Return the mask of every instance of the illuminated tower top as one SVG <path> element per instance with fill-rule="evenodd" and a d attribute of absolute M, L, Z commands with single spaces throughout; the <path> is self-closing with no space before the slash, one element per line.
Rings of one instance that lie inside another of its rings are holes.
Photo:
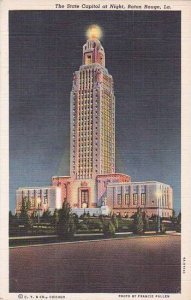
<path fill-rule="evenodd" d="M 105 53 L 103 48 L 99 40 L 95 39 L 89 39 L 83 47 L 83 65 L 87 65 L 95 63 L 97 63 L 105 67 Z"/>
<path fill-rule="evenodd" d="M 83 47 L 83 59 L 82 63 L 83 65 L 87 65 L 97 63 L 105 67 L 105 53 L 103 48 L 99 40 L 102 36 L 102 32 L 101 28 L 97 25 L 94 24 L 89 27 L 86 33 L 87 41 L 85 45 Z"/>

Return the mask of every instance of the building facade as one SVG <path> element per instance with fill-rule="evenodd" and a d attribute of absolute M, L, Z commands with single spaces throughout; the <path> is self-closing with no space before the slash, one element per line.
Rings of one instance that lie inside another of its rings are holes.
<path fill-rule="evenodd" d="M 62 201 L 67 200 L 73 209 L 86 209 L 84 208 L 94 209 L 103 206 L 106 201 L 106 191 L 108 182 L 128 182 L 131 180 L 130 176 L 123 174 L 115 174 L 115 100 L 113 84 L 113 78 L 105 67 L 105 52 L 99 40 L 94 37 L 87 40 L 83 47 L 82 64 L 79 69 L 74 73 L 73 78 L 72 90 L 70 97 L 70 176 L 52 176 L 52 182 L 53 186 L 61 186 Z"/>
<path fill-rule="evenodd" d="M 68 201 L 74 212 L 79 215 L 84 212 L 84 209 L 88 210 L 90 214 L 98 214 L 111 211 L 125 215 L 131 216 L 136 212 L 138 207 L 142 208 L 148 215 L 157 214 L 161 214 L 168 217 L 172 215 L 173 199 L 172 188 L 168 185 L 154 181 L 147 182 L 131 182 L 131 177 L 125 174 L 115 173 L 115 102 L 113 78 L 109 73 L 105 66 L 105 54 L 104 49 L 94 33 L 83 46 L 82 63 L 78 71 L 74 72 L 73 77 L 72 89 L 70 96 L 70 176 L 52 176 L 52 187 L 36 188 L 19 188 L 17 191 L 17 211 L 19 213 L 24 196 L 31 201 L 31 213 L 40 207 L 42 211 L 48 209 L 52 210 L 60 207 L 65 200 Z"/>
<path fill-rule="evenodd" d="M 49 186 L 47 187 L 34 187 L 18 188 L 16 191 L 16 213 L 19 215 L 23 204 L 23 200 L 28 202 L 29 212 L 30 215 L 36 212 L 36 214 L 42 215 L 44 211 L 48 210 L 48 208 L 51 213 L 53 213 L 55 209 L 59 209 L 62 207 L 61 196 L 61 191 L 60 187 Z"/>
<path fill-rule="evenodd" d="M 136 213 L 138 207 L 142 209 L 148 216 L 156 215 L 160 215 L 162 217 L 168 217 L 172 216 L 173 204 L 173 192 L 170 186 L 160 182 L 154 181 L 146 181 L 144 182 L 140 182 L 118 183 L 109 183 L 107 186 L 107 205 L 112 208 L 113 212 L 117 214 L 121 214 L 122 216 L 126 216 L 130 217 Z"/>
<path fill-rule="evenodd" d="M 114 174 L 97 175 L 95 179 L 75 179 L 71 177 L 67 176 L 52 176 L 52 185 L 56 187 L 60 187 L 61 191 L 61 199 L 63 203 L 66 199 L 69 202 L 72 208 L 88 208 L 92 209 L 107 205 L 106 195 L 107 193 L 107 187 L 108 183 L 124 182 L 128 182 L 132 179 L 128 175 L 119 173 L 112 173 Z"/>

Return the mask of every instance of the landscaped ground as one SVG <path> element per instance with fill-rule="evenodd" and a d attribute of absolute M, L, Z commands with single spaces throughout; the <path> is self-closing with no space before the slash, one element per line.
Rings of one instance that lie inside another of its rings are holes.
<path fill-rule="evenodd" d="M 18 292 L 77 293 L 81 292 L 86 293 L 100 292 L 105 293 L 176 293 L 180 292 L 180 278 L 181 274 L 180 261 L 180 236 L 168 236 L 140 237 L 97 241 L 65 244 L 57 244 L 18 248 L 10 249 L 10 292 Z"/>

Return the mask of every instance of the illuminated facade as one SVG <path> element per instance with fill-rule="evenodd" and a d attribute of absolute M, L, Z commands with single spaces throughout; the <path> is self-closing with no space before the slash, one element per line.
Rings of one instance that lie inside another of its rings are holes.
<path fill-rule="evenodd" d="M 173 202 L 173 193 L 172 188 L 168 185 L 160 182 L 154 181 L 142 181 L 144 182 L 114 183 L 108 183 L 107 190 L 107 203 L 109 207 L 112 207 L 113 212 L 117 214 L 121 214 L 122 216 L 126 216 L 130 217 L 137 212 L 138 207 L 142 209 L 148 216 L 156 215 L 160 215 L 162 217 L 168 217 L 172 216 Z"/>
<path fill-rule="evenodd" d="M 123 174 L 115 174 L 115 100 L 113 84 L 113 78 L 105 67 L 105 53 L 103 47 L 98 39 L 95 36 L 88 39 L 83 47 L 82 64 L 79 69 L 73 75 L 73 83 L 70 98 L 70 177 L 64 176 L 52 176 L 52 182 L 53 186 L 60 186 L 62 191 L 62 201 L 67 200 L 74 209 L 88 208 L 93 209 L 106 205 L 106 191 L 108 182 L 128 182 L 131 180 L 130 176 Z"/>
<path fill-rule="evenodd" d="M 112 210 L 113 212 L 131 216 L 140 206 L 148 215 L 159 214 L 162 210 L 162 216 L 172 216 L 173 202 L 172 188 L 167 185 L 153 181 L 151 182 L 131 182 L 131 177 L 125 174 L 115 173 L 115 100 L 113 82 L 113 78 L 105 67 L 105 53 L 103 47 L 98 39 L 101 35 L 100 28 L 94 26 L 88 35 L 88 39 L 83 48 L 82 64 L 78 71 L 74 72 L 73 79 L 72 90 L 70 96 L 70 176 L 52 176 L 52 188 L 59 191 L 61 203 L 67 200 L 75 213 L 79 215 L 83 213 L 86 208 L 90 214 L 98 214 Z M 21 200 L 23 196 L 20 193 L 25 190 L 21 188 L 17 190 L 17 211 L 20 210 Z M 29 189 L 26 192 L 28 198 L 31 193 Z M 49 206 L 44 204 L 43 209 L 47 209 Z M 54 199 L 58 199 L 57 193 Z M 36 209 L 36 203 L 33 208 Z"/>
<path fill-rule="evenodd" d="M 60 209 L 62 206 L 61 195 L 61 191 L 60 187 L 48 186 L 44 187 L 28 187 L 18 188 L 16 191 L 16 213 L 19 214 L 20 212 L 24 201 L 28 203 L 29 213 L 30 215 L 35 212 L 40 214 L 42 216 L 43 212 L 49 209 L 50 212 L 53 213 L 55 209 Z"/>
<path fill-rule="evenodd" d="M 106 174 L 115 172 L 115 100 L 113 88 L 113 79 L 105 67 L 105 55 L 104 50 L 99 40 L 95 39 L 89 39 L 83 47 L 83 57 L 82 65 L 79 70 L 74 73 L 73 84 L 70 103 L 71 110 L 70 114 L 71 126 L 71 131 L 70 136 L 71 140 L 70 169 L 70 177 L 77 179 L 95 179 L 98 174 Z"/>

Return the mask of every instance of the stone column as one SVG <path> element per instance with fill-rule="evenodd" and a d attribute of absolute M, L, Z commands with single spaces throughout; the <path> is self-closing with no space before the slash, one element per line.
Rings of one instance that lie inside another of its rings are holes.
<path fill-rule="evenodd" d="M 116 187 L 112 187 L 112 194 L 113 192 L 112 197 L 112 201 L 113 209 L 116 205 Z"/>
<path fill-rule="evenodd" d="M 141 187 L 142 186 L 138 185 L 138 189 L 137 194 L 138 192 L 138 197 L 137 206 L 140 207 L 141 205 Z"/>
<path fill-rule="evenodd" d="M 131 184 L 129 187 L 130 201 L 130 208 L 134 207 L 133 206 L 133 187 Z"/>
<path fill-rule="evenodd" d="M 123 186 L 122 185 L 121 190 L 122 203 L 121 207 L 124 208 L 125 206 L 125 186 Z"/>

